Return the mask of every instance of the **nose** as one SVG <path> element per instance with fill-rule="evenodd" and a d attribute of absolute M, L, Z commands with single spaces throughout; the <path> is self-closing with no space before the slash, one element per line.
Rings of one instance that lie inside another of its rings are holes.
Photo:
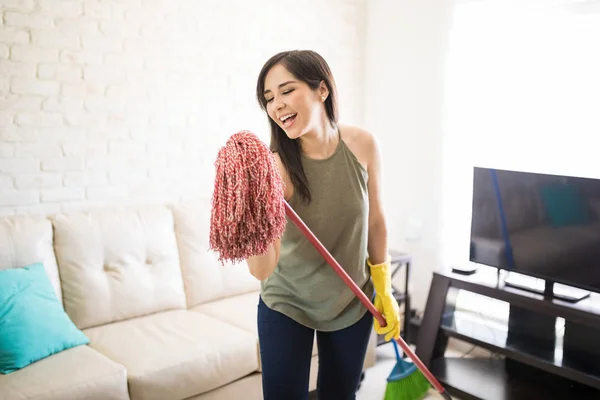
<path fill-rule="evenodd" d="M 285 105 L 280 96 L 275 96 L 273 100 L 273 105 L 275 110 L 281 110 L 284 106 Z"/>

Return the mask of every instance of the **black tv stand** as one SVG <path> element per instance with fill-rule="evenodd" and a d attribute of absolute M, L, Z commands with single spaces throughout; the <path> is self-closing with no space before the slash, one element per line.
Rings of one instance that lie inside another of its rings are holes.
<path fill-rule="evenodd" d="M 550 297 L 572 303 L 576 303 L 589 297 L 591 292 L 575 288 L 560 285 L 548 280 L 543 280 L 531 277 L 524 276 L 514 272 L 508 272 L 508 276 L 503 280 L 506 286 L 515 288 L 542 295 L 549 298 Z"/>
<path fill-rule="evenodd" d="M 424 314 L 421 321 L 417 340 L 416 353 L 451 394 L 461 399 L 493 400 L 580 399 L 600 399 L 600 330 L 600 294 L 590 293 L 585 299 L 575 303 L 511 287 L 497 279 L 497 270 L 479 265 L 477 273 L 469 276 L 452 273 L 434 273 Z M 500 316 L 491 313 L 474 313 L 456 308 L 456 299 L 459 291 L 466 291 L 474 294 L 508 303 L 508 307 L 498 307 L 509 312 Z M 449 338 L 457 339 L 486 349 L 500 357 L 484 358 L 447 357 L 446 352 Z M 564 319 L 564 331 L 556 328 Z"/>

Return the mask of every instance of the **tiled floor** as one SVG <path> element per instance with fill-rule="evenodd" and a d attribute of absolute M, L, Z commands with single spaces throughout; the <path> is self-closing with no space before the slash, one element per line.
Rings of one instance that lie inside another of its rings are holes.
<path fill-rule="evenodd" d="M 387 382 L 386 380 L 396 362 L 393 344 L 389 343 L 377 347 L 377 360 L 376 365 L 368 369 L 360 389 L 357 394 L 357 400 L 378 400 L 383 399 Z M 467 352 L 470 348 L 453 347 L 453 349 L 449 349 L 446 354 L 449 356 L 460 356 Z M 434 389 L 425 399 L 428 400 L 437 400 L 441 398 Z M 466 357 L 475 356 L 490 356 L 478 351 L 473 351 Z"/>

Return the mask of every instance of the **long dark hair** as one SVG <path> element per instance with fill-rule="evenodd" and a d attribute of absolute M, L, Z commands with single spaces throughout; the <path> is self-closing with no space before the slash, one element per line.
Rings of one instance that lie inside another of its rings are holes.
<path fill-rule="evenodd" d="M 322 56 L 312 50 L 294 50 L 281 52 L 271 57 L 265 64 L 259 73 L 256 90 L 257 99 L 262 109 L 266 112 L 267 104 L 264 95 L 264 82 L 267 74 L 274 66 L 281 64 L 297 79 L 306 83 L 311 89 L 316 90 L 321 82 L 325 83 L 329 93 L 325 101 L 326 114 L 332 127 L 337 126 L 338 116 L 337 95 L 336 86 L 330 68 Z M 311 196 L 306 177 L 301 161 L 301 151 L 300 142 L 289 138 L 276 122 L 268 117 L 271 130 L 271 138 L 270 147 L 272 151 L 278 153 L 289 175 L 295 191 L 307 202 L 311 202 Z"/>

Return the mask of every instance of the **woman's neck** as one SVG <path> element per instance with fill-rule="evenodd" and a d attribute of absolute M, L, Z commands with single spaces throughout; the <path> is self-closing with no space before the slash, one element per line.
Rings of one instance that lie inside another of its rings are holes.
<path fill-rule="evenodd" d="M 309 158 L 320 159 L 325 159 L 332 155 L 336 148 L 340 139 L 337 127 L 332 127 L 328 120 L 323 123 L 316 129 L 310 131 L 301 136 L 300 140 L 303 153 Z"/>

